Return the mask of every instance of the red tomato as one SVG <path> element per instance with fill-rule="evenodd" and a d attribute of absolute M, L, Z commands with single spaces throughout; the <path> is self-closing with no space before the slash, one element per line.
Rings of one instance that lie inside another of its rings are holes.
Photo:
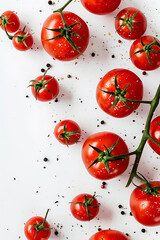
<path fill-rule="evenodd" d="M 135 109 L 137 109 L 140 104 L 141 103 L 130 102 L 126 102 L 127 104 L 130 108 L 129 108 L 119 99 L 120 97 L 118 96 L 121 96 L 131 100 L 142 100 L 143 94 L 143 86 L 141 81 L 138 77 L 137 75 L 130 71 L 125 69 L 115 69 L 111 71 L 110 71 L 102 78 L 97 87 L 96 95 L 97 99 L 97 101 L 102 110 L 108 114 L 114 117 L 120 118 L 125 117 L 132 113 Z M 117 101 L 116 106 L 112 107 L 113 104 L 116 100 L 116 96 L 106 93 L 100 90 L 103 90 L 118 93 L 119 91 L 118 89 L 116 92 L 115 85 L 115 78 L 117 75 L 117 82 L 118 86 L 120 89 L 122 94 L 117 95 Z M 127 90 L 124 93 L 123 90 L 128 86 Z"/>
<path fill-rule="evenodd" d="M 89 240 L 128 240 L 128 237 L 126 236 L 122 233 L 118 231 L 114 230 L 104 230 L 100 231 L 93 235 Z"/>
<path fill-rule="evenodd" d="M 137 188 L 134 189 L 130 197 L 130 207 L 133 215 L 138 222 L 146 226 L 159 226 L 160 224 L 160 195 L 156 195 L 147 194 L 142 190 L 137 187 Z M 154 181 L 149 183 L 154 187 L 160 187 L 160 181 Z M 146 186 L 143 184 L 139 186 L 146 189 Z M 158 192 L 160 193 L 160 189 Z"/>
<path fill-rule="evenodd" d="M 37 100 L 45 102 L 46 101 L 50 101 L 56 98 L 59 92 L 59 85 L 56 79 L 53 77 L 49 75 L 42 75 L 33 80 L 31 85 L 31 90 L 33 95 Z"/>
<path fill-rule="evenodd" d="M 16 49 L 20 51 L 24 51 L 28 50 L 32 47 L 33 43 L 33 38 L 31 34 L 30 36 L 30 33 L 23 31 L 25 32 L 21 31 L 18 31 L 14 36 L 12 40 L 13 45 Z"/>
<path fill-rule="evenodd" d="M 81 130 L 78 124 L 75 122 L 71 120 L 64 120 L 60 122 L 56 125 L 56 126 L 54 130 L 54 134 L 58 141 L 63 144 L 68 145 L 66 146 L 74 144 L 79 141 L 81 134 Z"/>
<path fill-rule="evenodd" d="M 66 37 L 60 37 L 53 40 L 49 40 L 61 34 L 62 33 L 46 29 L 61 29 L 64 27 L 62 19 L 60 13 L 54 13 L 48 17 L 44 23 L 42 28 L 41 37 L 42 44 L 47 53 L 52 56 L 52 57 L 62 61 L 68 61 L 73 60 L 80 56 L 81 54 L 71 46 L 69 42 L 64 38 Z M 64 11 L 63 13 L 67 26 L 70 26 L 75 23 L 78 22 L 76 25 L 71 28 L 72 35 L 70 35 L 71 39 L 82 54 L 84 52 L 88 45 L 89 39 L 89 31 L 87 25 L 80 17 L 73 13 Z M 72 34 L 75 33 L 79 35 L 79 36 Z"/>
<path fill-rule="evenodd" d="M 93 196 L 89 194 L 81 194 L 77 196 L 72 200 L 70 208 L 71 210 L 71 212 L 75 218 L 81 221 L 87 221 L 91 220 L 96 217 L 99 211 L 99 204 L 94 194 Z"/>
<path fill-rule="evenodd" d="M 157 39 L 151 36 L 143 36 L 143 37 L 136 40 L 132 43 L 130 50 L 130 57 L 134 65 L 138 68 L 142 70 L 149 70 L 147 71 L 153 70 L 159 68 L 160 64 L 160 41 Z M 148 55 L 147 53 L 148 51 Z M 155 52 L 156 51 L 158 52 Z"/>
<path fill-rule="evenodd" d="M 2 29 L 4 30 L 4 24 L 6 27 L 7 32 L 12 33 L 16 32 L 19 29 L 20 23 L 18 16 L 12 11 L 6 11 L 1 15 L 0 20 L 0 24 Z"/>
<path fill-rule="evenodd" d="M 142 12 L 135 8 L 128 7 L 120 11 L 117 15 L 115 21 L 115 27 L 117 31 L 118 34 L 123 38 L 129 40 L 133 40 L 139 38 L 143 35 L 146 30 L 147 26 L 147 21 L 145 16 Z"/>
<path fill-rule="evenodd" d="M 85 166 L 89 173 L 94 177 L 101 180 L 108 180 L 118 176 L 124 172 L 127 168 L 129 163 L 129 157 L 125 157 L 125 159 L 118 160 L 114 161 L 107 161 L 107 157 L 110 156 L 115 156 L 128 153 L 128 149 L 126 144 L 121 137 L 113 133 L 107 132 L 101 132 L 92 135 L 87 139 L 83 145 L 82 150 L 82 158 Z M 98 151 L 93 148 L 98 148 L 100 151 L 100 153 L 96 152 Z M 108 166 L 109 172 L 107 169 L 107 164 Z M 97 160 L 96 163 L 95 162 L 94 164 L 95 160 Z M 93 164 L 92 166 L 90 165 Z"/>
<path fill-rule="evenodd" d="M 111 0 L 81 0 L 81 2 L 86 9 L 92 13 L 100 15 L 102 15 L 112 12 L 120 5 L 121 1 L 122 0 L 113 0 L 115 1 Z"/>
<path fill-rule="evenodd" d="M 47 221 L 43 218 L 39 216 L 35 216 L 37 217 L 33 217 L 27 221 L 25 225 L 24 230 L 25 235 L 28 240 L 48 240 L 51 234 L 51 230 L 50 226 Z M 48 214 L 48 210 L 47 212 L 46 216 Z"/>
<path fill-rule="evenodd" d="M 156 117 L 151 123 L 150 128 L 150 136 L 155 140 L 160 143 L 160 116 Z M 160 148 L 157 144 L 150 140 L 148 140 L 148 142 L 151 148 L 159 155 L 160 155 Z"/>

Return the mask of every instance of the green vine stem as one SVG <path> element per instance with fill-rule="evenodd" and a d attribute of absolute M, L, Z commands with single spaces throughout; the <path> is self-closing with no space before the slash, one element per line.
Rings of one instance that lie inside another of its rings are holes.
<path fill-rule="evenodd" d="M 137 170 L 141 157 L 144 147 L 148 139 L 149 139 L 155 143 L 160 147 L 160 143 L 155 140 L 151 137 L 149 133 L 150 125 L 154 112 L 156 109 L 159 103 L 160 99 L 160 84 L 159 86 L 155 95 L 155 96 L 151 102 L 150 109 L 147 119 L 144 131 L 139 145 L 135 152 L 136 156 L 136 157 L 131 173 L 128 181 L 126 186 L 128 187 L 137 173 Z"/>
<path fill-rule="evenodd" d="M 152 141 L 160 147 L 160 143 L 151 137 L 149 133 L 151 121 L 154 113 L 159 103 L 160 99 L 160 84 L 152 101 L 139 101 L 137 100 L 136 102 L 147 104 L 150 104 L 150 109 L 146 122 L 145 127 L 140 143 L 138 147 L 135 151 L 128 153 L 116 156 L 108 156 L 107 159 L 109 161 L 113 161 L 125 158 L 127 156 L 136 155 L 135 161 L 131 172 L 126 186 L 127 187 L 130 185 L 134 177 L 137 177 L 137 171 L 139 164 L 143 151 L 145 145 L 148 139 Z M 116 96 L 114 92 L 108 92 L 100 89 L 100 90 L 110 94 L 115 95 L 115 99 L 116 97 Z M 119 89 L 119 93 L 117 94 L 123 95 L 123 91 Z M 118 91 L 117 84 L 115 79 L 116 91 Z M 134 102 L 134 101 L 123 98 L 127 101 Z"/>

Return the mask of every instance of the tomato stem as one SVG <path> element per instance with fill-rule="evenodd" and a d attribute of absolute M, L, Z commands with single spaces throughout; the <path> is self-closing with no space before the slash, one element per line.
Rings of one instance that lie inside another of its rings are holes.
<path fill-rule="evenodd" d="M 116 17 L 116 19 L 122 20 L 124 23 L 119 26 L 116 30 L 117 31 L 122 27 L 127 25 L 131 33 L 132 33 L 134 29 L 133 24 L 136 23 L 142 23 L 145 21 L 134 21 L 132 20 L 136 17 L 135 16 L 140 12 L 138 11 L 135 13 L 130 17 L 129 18 L 129 13 L 127 10 L 127 18 Z"/>
<path fill-rule="evenodd" d="M 69 0 L 64 6 L 59 9 L 54 11 L 55 12 L 61 12 L 74 0 Z"/>
<path fill-rule="evenodd" d="M 84 201 L 82 202 L 71 202 L 69 203 L 77 204 L 78 203 L 83 205 L 83 209 L 86 208 L 87 215 L 88 217 L 89 222 L 90 220 L 90 215 L 93 215 L 89 212 L 89 208 L 88 210 L 89 206 L 91 208 L 99 208 L 100 204 L 99 202 L 98 205 L 99 206 L 94 206 L 91 204 L 95 198 L 95 192 L 94 194 L 89 200 L 87 196 L 88 195 L 84 195 Z"/>
<path fill-rule="evenodd" d="M 147 58 L 151 66 L 152 64 L 149 54 L 150 52 L 159 53 L 160 55 L 160 51 L 158 51 L 151 48 L 154 46 L 158 46 L 160 49 L 160 44 L 154 36 L 153 40 L 154 39 L 152 43 L 147 43 L 146 46 L 143 42 L 142 37 L 141 39 L 141 43 L 143 47 L 144 48 L 133 53 L 133 55 L 143 52 L 146 52 Z"/>
<path fill-rule="evenodd" d="M 80 142 L 80 141 L 72 139 L 70 136 L 77 135 L 82 135 L 78 132 L 80 132 L 80 130 L 71 132 L 67 131 L 66 126 L 66 121 L 64 124 L 63 132 L 58 135 L 58 139 L 62 141 L 63 141 L 64 138 L 67 146 L 68 147 L 69 147 L 68 142 L 68 140 L 72 141 L 78 143 L 76 142 Z"/>
<path fill-rule="evenodd" d="M 63 11 L 72 1 L 73 0 L 69 0 L 64 6 L 52 12 L 55 13 L 57 12 L 60 13 L 63 23 L 63 28 L 59 28 L 55 29 L 46 28 L 47 30 L 52 31 L 59 32 L 59 35 L 56 35 L 55 37 L 48 39 L 42 40 L 44 41 L 48 41 L 63 37 L 64 37 L 73 48 L 75 50 L 82 55 L 83 55 L 72 39 L 71 36 L 76 36 L 82 40 L 83 40 L 80 35 L 76 33 L 81 27 L 81 23 L 80 22 L 76 22 L 72 24 L 69 26 L 68 27 L 64 17 Z M 77 26 L 75 25 L 79 24 L 79 28 L 75 31 L 70 30 L 75 26 Z"/>
<path fill-rule="evenodd" d="M 151 104 L 152 102 L 153 101 L 138 100 L 128 99 L 124 96 L 127 94 L 127 90 L 128 90 L 129 85 L 128 83 L 124 90 L 120 89 L 120 88 L 117 82 L 117 74 L 115 77 L 115 91 L 113 92 L 107 91 L 102 89 L 98 89 L 101 91 L 108 94 L 115 96 L 115 99 L 111 107 L 110 108 L 110 109 L 117 105 L 118 102 L 121 101 L 125 104 L 127 108 L 132 109 L 127 103 L 129 102 L 138 103 Z"/>

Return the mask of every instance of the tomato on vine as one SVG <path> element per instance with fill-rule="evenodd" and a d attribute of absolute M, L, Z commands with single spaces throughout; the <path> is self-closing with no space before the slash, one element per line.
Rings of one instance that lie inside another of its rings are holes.
<path fill-rule="evenodd" d="M 81 0 L 81 2 L 85 8 L 89 11 L 94 14 L 102 15 L 112 12 L 120 5 L 121 1 L 122 0 L 113 0 L 115 1 L 111 0 Z"/>
<path fill-rule="evenodd" d="M 151 148 L 159 155 L 160 155 L 160 146 L 159 146 L 154 142 L 152 141 L 154 140 L 158 142 L 160 145 L 160 116 L 159 116 L 154 119 L 152 121 L 150 125 L 150 136 L 154 139 L 149 139 L 148 142 Z"/>
<path fill-rule="evenodd" d="M 95 193 L 93 196 L 89 194 L 80 194 L 74 198 L 71 203 L 70 207 L 72 215 L 77 219 L 81 221 L 89 221 L 96 217 L 99 211 L 99 207 L 100 205 L 95 197 Z"/>
<path fill-rule="evenodd" d="M 25 31 L 25 26 L 24 29 L 21 31 L 16 32 L 14 35 L 14 36 L 11 37 L 13 45 L 16 49 L 20 51 L 24 51 L 28 50 L 32 47 L 33 43 L 33 39 L 32 35 L 28 32 Z"/>
<path fill-rule="evenodd" d="M 143 87 L 142 82 L 138 76 L 132 72 L 128 70 L 124 69 L 116 69 L 109 71 L 100 81 L 97 87 L 96 94 L 97 101 L 101 109 L 108 114 L 114 117 L 120 118 L 125 117 L 132 113 L 134 110 L 138 108 L 142 99 L 143 95 Z"/>
<path fill-rule="evenodd" d="M 129 162 L 129 157 L 127 156 L 128 152 L 128 148 L 126 144 L 122 138 L 115 134 L 110 132 L 101 132 L 92 135 L 89 137 L 87 139 L 83 145 L 82 150 L 82 159 L 87 170 L 92 176 L 98 179 L 103 180 L 108 180 L 116 177 L 120 175 L 127 169 Z M 126 158 L 124 155 L 123 157 L 119 156 L 119 158 L 115 160 L 114 161 L 114 156 L 123 155 L 121 154 L 125 155 L 126 153 Z"/>
<path fill-rule="evenodd" d="M 51 229 L 49 224 L 46 220 L 49 210 L 49 208 L 46 213 L 45 218 L 38 216 L 33 217 L 26 222 L 25 224 L 24 231 L 25 235 L 28 240 L 48 240 L 51 234 Z"/>
<path fill-rule="evenodd" d="M 45 75 L 42 75 L 33 80 L 29 81 L 32 83 L 27 87 L 31 87 L 31 89 L 33 96 L 37 99 L 35 100 L 44 101 L 42 102 L 50 101 L 56 98 L 59 92 L 59 85 L 57 80 L 53 77 L 49 75 L 46 75 L 49 69 L 47 69 L 44 74 Z"/>
<path fill-rule="evenodd" d="M 63 11 L 64 9 L 72 0 L 69 0 L 63 7 L 57 10 L 51 15 L 47 18 L 43 25 L 41 33 L 41 38 L 42 44 L 46 52 L 54 58 L 63 61 L 68 61 L 76 59 L 78 57 L 83 54 L 83 53 L 86 49 L 88 45 L 89 39 L 89 32 L 87 24 L 78 16 L 75 14 L 71 12 Z"/>
<path fill-rule="evenodd" d="M 160 42 L 157 38 L 150 36 L 144 36 L 134 41 L 131 46 L 130 51 L 130 57 L 133 64 L 139 69 L 149 71 L 154 70 L 160 67 Z"/>
<path fill-rule="evenodd" d="M 130 197 L 130 205 L 131 211 L 136 220 L 143 225 L 148 226 L 159 226 L 160 224 L 160 181 L 152 181 L 148 182 L 146 178 L 142 175 L 140 173 L 141 177 L 137 177 L 141 179 L 144 184 L 137 186 L 135 184 L 136 188 L 133 191 Z"/>
<path fill-rule="evenodd" d="M 72 145 L 78 142 L 80 142 L 79 141 L 81 134 L 81 130 L 78 124 L 72 120 L 64 120 L 60 122 L 56 125 L 56 126 L 54 130 L 54 134 L 57 140 L 61 143 L 68 146 L 68 145 Z"/>
<path fill-rule="evenodd" d="M 145 32 L 147 27 L 147 21 L 145 16 L 142 12 L 135 8 L 129 7 L 120 11 L 117 15 L 115 19 L 115 27 L 118 34 L 123 38 L 128 40 L 132 40 L 140 38 Z"/>
<path fill-rule="evenodd" d="M 3 13 L 2 14 L 0 17 L 0 25 L 2 29 L 10 33 L 14 33 L 15 32 L 19 29 L 20 25 L 20 22 L 18 17 L 17 14 L 12 11 L 8 11 L 10 10 L 6 11 Z"/>
<path fill-rule="evenodd" d="M 128 237 L 119 231 L 115 230 L 104 230 L 100 231 L 94 234 L 89 240 L 129 240 Z"/>

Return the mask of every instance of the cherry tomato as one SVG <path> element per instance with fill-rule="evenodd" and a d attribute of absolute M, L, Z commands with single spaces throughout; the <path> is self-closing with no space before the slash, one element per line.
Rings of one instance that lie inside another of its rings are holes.
<path fill-rule="evenodd" d="M 130 56 L 131 60 L 136 67 L 142 70 L 145 70 L 150 71 L 159 68 L 160 64 L 160 41 L 157 39 L 151 36 L 143 36 L 143 37 L 136 40 L 132 43 L 130 50 Z"/>
<path fill-rule="evenodd" d="M 56 37 L 62 33 L 51 30 L 54 29 L 62 29 L 64 26 L 60 13 L 54 13 L 47 18 L 43 25 L 41 34 L 41 38 L 42 44 L 47 53 L 52 56 L 52 57 L 62 61 L 68 61 L 76 59 L 78 57 L 84 52 L 88 45 L 89 39 L 89 31 L 87 25 L 80 17 L 73 13 L 64 11 L 63 13 L 66 23 L 68 27 L 77 22 L 77 24 L 73 26 L 70 30 L 72 31 L 69 35 L 71 40 L 75 44 L 78 49 L 78 51 L 72 47 L 70 43 L 66 40 L 67 36 L 66 37 L 59 37 L 55 39 L 52 38 Z M 50 39 L 54 39 L 52 40 L 48 40 Z"/>
<path fill-rule="evenodd" d="M 115 21 L 115 27 L 118 34 L 123 38 L 129 40 L 133 40 L 139 38 L 143 35 L 146 30 L 147 26 L 147 21 L 145 16 L 142 12 L 135 8 L 128 7 L 120 11 L 117 15 Z"/>
<path fill-rule="evenodd" d="M 56 125 L 56 126 L 54 130 L 54 134 L 57 139 L 59 142 L 68 146 L 68 145 L 72 145 L 79 141 L 81 134 L 81 130 L 78 124 L 75 122 L 71 120 L 64 120 L 60 122 Z"/>
<path fill-rule="evenodd" d="M 6 31 L 10 33 L 14 33 L 15 32 L 19 29 L 20 23 L 18 16 L 12 11 L 5 11 L 0 17 L 0 25 L 3 30 L 4 30 L 4 26 L 6 27 Z"/>
<path fill-rule="evenodd" d="M 157 117 L 151 122 L 150 127 L 150 136 L 159 143 L 160 143 L 160 116 Z M 151 148 L 159 155 L 160 155 L 160 148 L 157 144 L 150 140 L 148 140 L 148 142 Z"/>
<path fill-rule="evenodd" d="M 111 0 L 81 0 L 81 2 L 86 9 L 92 13 L 100 15 L 102 15 L 112 12 L 120 5 L 121 1 L 122 0 L 113 0 L 115 1 Z"/>
<path fill-rule="evenodd" d="M 142 190 L 137 187 L 133 190 L 133 191 L 130 197 L 130 205 L 131 211 L 136 220 L 140 223 L 146 226 L 159 226 L 160 224 L 160 195 L 153 195 L 149 194 L 151 193 L 146 193 Z M 160 187 L 160 181 L 154 181 L 152 182 L 149 183 L 154 187 Z M 140 187 L 146 189 L 146 187 L 143 183 Z M 158 193 L 160 194 L 160 190 L 158 190 Z"/>
<path fill-rule="evenodd" d="M 82 158 L 85 166 L 89 173 L 94 177 L 101 180 L 108 180 L 118 176 L 124 172 L 127 168 L 129 163 L 129 159 L 130 158 L 126 157 L 120 160 L 110 161 L 107 159 L 110 157 L 128 153 L 128 149 L 126 144 L 123 140 L 122 138 L 115 134 L 110 132 L 102 132 L 91 135 L 88 139 L 87 139 L 83 145 L 82 150 Z"/>
<path fill-rule="evenodd" d="M 33 43 L 33 38 L 31 34 L 30 36 L 30 33 L 23 31 L 17 31 L 12 40 L 13 45 L 16 49 L 20 51 L 24 51 L 28 50 L 32 47 Z"/>
<path fill-rule="evenodd" d="M 119 231 L 115 230 L 104 230 L 100 231 L 93 235 L 89 240 L 128 240 L 128 237 Z"/>
<path fill-rule="evenodd" d="M 48 240 L 51 234 L 51 230 L 50 226 L 46 220 L 47 215 L 49 210 L 47 210 L 46 216 L 45 218 L 38 216 L 33 217 L 27 221 L 25 225 L 24 230 L 25 235 L 28 240 Z"/>
<path fill-rule="evenodd" d="M 120 118 L 125 117 L 132 113 L 135 109 L 137 109 L 140 104 L 141 103 L 133 102 L 125 102 L 124 98 L 129 99 L 134 101 L 138 100 L 142 100 L 143 94 L 143 86 L 141 81 L 138 77 L 137 75 L 130 71 L 125 69 L 115 69 L 111 71 L 110 71 L 102 78 L 97 87 L 96 95 L 97 99 L 97 101 L 102 110 L 108 114 L 114 117 Z M 102 91 L 113 92 L 116 96 L 113 95 L 109 93 L 104 92 Z M 118 85 L 116 90 L 116 86 L 115 88 L 116 82 L 115 81 L 117 78 L 117 83 Z"/>
<path fill-rule="evenodd" d="M 32 82 L 32 84 L 28 86 L 31 86 L 31 90 L 33 95 L 37 100 L 45 102 L 46 101 L 50 101 L 56 98 L 59 92 L 59 85 L 56 79 L 53 77 L 49 75 L 46 75 L 46 71 L 45 74 L 38 77 L 34 80 L 30 81 Z"/>
<path fill-rule="evenodd" d="M 99 211 L 99 205 L 100 205 L 95 197 L 95 195 L 85 194 L 81 194 L 77 196 L 72 200 L 70 208 L 71 210 L 72 215 L 77 219 L 81 221 L 87 221 L 91 220 L 96 217 Z"/>

